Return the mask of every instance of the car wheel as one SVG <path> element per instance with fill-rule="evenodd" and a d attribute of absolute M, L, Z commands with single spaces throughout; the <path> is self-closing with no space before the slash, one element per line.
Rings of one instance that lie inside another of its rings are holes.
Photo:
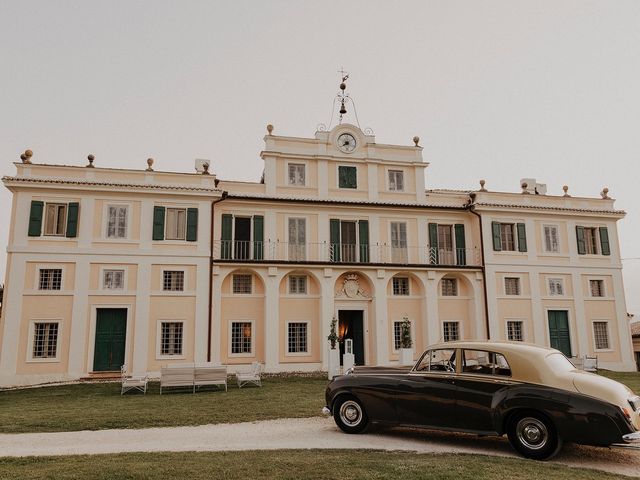
<path fill-rule="evenodd" d="M 538 460 L 545 460 L 551 458 L 560 450 L 562 442 L 553 423 L 548 419 L 542 415 L 534 412 L 529 412 L 515 415 L 509 423 L 508 432 L 508 437 L 510 442 L 514 449 L 527 458 Z"/>
<path fill-rule="evenodd" d="M 335 403 L 333 410 L 334 419 L 339 428 L 346 433 L 354 434 L 363 432 L 366 428 L 368 424 L 368 418 L 361 402 L 351 395 L 347 396 L 346 395 L 338 398 Z"/>

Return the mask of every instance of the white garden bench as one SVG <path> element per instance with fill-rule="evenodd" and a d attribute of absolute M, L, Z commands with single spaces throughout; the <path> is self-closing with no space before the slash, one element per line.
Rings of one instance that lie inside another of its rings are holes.
<path fill-rule="evenodd" d="M 208 385 L 223 386 L 227 391 L 227 367 L 206 363 L 204 364 L 175 364 L 166 366 L 161 368 L 160 385 L 160 395 L 164 387 L 191 387 L 194 394 L 197 387 Z"/>

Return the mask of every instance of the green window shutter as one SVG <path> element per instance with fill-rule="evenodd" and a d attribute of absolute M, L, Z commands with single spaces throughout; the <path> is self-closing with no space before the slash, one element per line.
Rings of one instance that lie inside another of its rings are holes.
<path fill-rule="evenodd" d="M 518 250 L 521 252 L 527 252 L 527 251 L 526 228 L 524 223 L 517 223 L 517 224 Z"/>
<path fill-rule="evenodd" d="M 357 188 L 357 168 L 352 166 L 338 166 L 339 186 L 341 188 Z"/>
<path fill-rule="evenodd" d="M 31 203 L 29 221 L 28 232 L 28 236 L 32 237 L 36 237 L 41 236 L 43 211 L 44 207 L 44 202 L 40 201 L 32 201 Z"/>
<path fill-rule="evenodd" d="M 586 254 L 586 243 L 585 238 L 584 227 L 580 226 L 576 226 L 577 249 L 579 254 L 583 255 Z"/>
<path fill-rule="evenodd" d="M 66 231 L 66 237 L 71 238 L 77 237 L 78 224 L 79 206 L 79 202 L 72 202 L 68 204 L 68 209 Z"/>
<path fill-rule="evenodd" d="M 153 229 L 152 240 L 164 240 L 165 211 L 165 207 L 158 206 L 154 206 L 153 223 Z"/>
<path fill-rule="evenodd" d="M 494 251 L 500 251 L 502 250 L 501 245 L 501 236 L 500 223 L 498 222 L 492 222 L 492 227 L 493 247 Z"/>
<path fill-rule="evenodd" d="M 456 255 L 457 265 L 466 265 L 466 254 L 465 233 L 464 224 L 455 224 L 454 228 L 455 232 Z"/>
<path fill-rule="evenodd" d="M 361 220 L 358 222 L 359 228 L 359 243 L 360 255 L 359 253 L 360 262 L 365 263 L 369 263 L 369 227 L 368 220 Z"/>
<path fill-rule="evenodd" d="M 607 227 L 600 227 L 599 230 L 601 247 L 601 251 L 602 255 L 607 255 L 607 256 L 611 254 L 610 249 L 610 243 L 609 238 L 608 231 Z"/>
<path fill-rule="evenodd" d="M 330 233 L 331 253 L 330 260 L 334 262 L 340 262 L 340 219 L 330 219 Z"/>
<path fill-rule="evenodd" d="M 438 229 L 436 223 L 429 223 L 428 226 L 429 233 L 429 237 L 430 255 L 429 254 L 430 259 L 430 263 L 435 264 L 439 264 L 438 238 Z"/>
<path fill-rule="evenodd" d="M 254 231 L 253 233 L 254 255 L 253 260 L 263 260 L 264 240 L 264 217 L 256 215 L 253 218 L 253 227 Z"/>
<path fill-rule="evenodd" d="M 198 219 L 198 208 L 187 208 L 187 216 L 186 241 L 197 241 Z"/>
<path fill-rule="evenodd" d="M 231 259 L 232 239 L 232 233 L 233 215 L 229 214 L 222 214 L 221 231 L 221 259 Z"/>

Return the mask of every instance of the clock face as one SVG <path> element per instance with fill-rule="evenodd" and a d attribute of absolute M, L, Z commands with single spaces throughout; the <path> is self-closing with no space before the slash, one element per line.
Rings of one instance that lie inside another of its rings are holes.
<path fill-rule="evenodd" d="M 349 133 L 344 133 L 339 135 L 337 139 L 337 145 L 340 150 L 346 153 L 350 153 L 354 151 L 356 147 L 356 140 L 354 136 Z"/>

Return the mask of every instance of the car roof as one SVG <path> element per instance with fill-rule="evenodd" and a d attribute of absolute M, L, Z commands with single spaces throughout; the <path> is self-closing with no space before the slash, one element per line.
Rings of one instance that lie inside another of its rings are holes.
<path fill-rule="evenodd" d="M 529 354 L 545 356 L 549 354 L 558 351 L 552 348 L 540 346 L 536 344 L 517 341 L 458 341 L 444 342 L 428 346 L 428 349 L 453 348 L 480 348 L 492 350 L 499 350 L 499 353 L 504 352 L 514 352 L 518 354 Z"/>
<path fill-rule="evenodd" d="M 535 344 L 523 342 L 495 341 L 455 341 L 451 342 L 446 342 L 430 345 L 426 350 L 451 348 L 474 349 L 480 349 L 503 354 L 510 366 L 512 373 L 512 379 L 536 383 L 551 384 L 556 383 L 557 379 L 555 373 L 547 365 L 545 360 L 549 355 L 560 353 L 558 350 L 552 348 L 540 346 Z"/>

